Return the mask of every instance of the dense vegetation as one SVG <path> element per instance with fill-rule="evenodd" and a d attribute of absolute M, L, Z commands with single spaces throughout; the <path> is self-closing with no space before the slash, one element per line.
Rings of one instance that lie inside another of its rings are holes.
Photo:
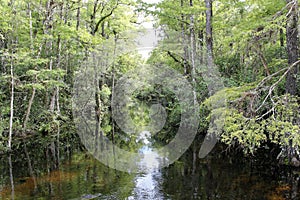
<path fill-rule="evenodd" d="M 48 136 L 58 143 L 62 142 L 61 138 L 75 137 L 76 132 L 73 126 L 71 101 L 74 78 L 76 74 L 96 53 L 101 56 L 99 63 L 103 68 L 99 75 L 99 85 L 95 99 L 97 120 L 105 120 L 103 116 L 110 112 L 110 106 L 115 80 L 128 71 L 140 66 L 144 62 L 136 51 L 121 50 L 124 46 L 129 49 L 134 46 L 134 40 L 140 31 L 138 17 L 140 13 L 152 14 L 157 20 L 157 25 L 164 37 L 147 61 L 151 65 L 166 64 L 186 76 L 195 88 L 195 99 L 201 104 L 200 111 L 201 121 L 199 125 L 199 136 L 214 132 L 208 129 L 209 122 L 219 116 L 226 119 L 222 131 L 217 133 L 222 143 L 232 150 L 242 150 L 246 155 L 253 154 L 259 149 L 280 149 L 279 162 L 299 165 L 300 148 L 299 81 L 298 71 L 299 63 L 299 12 L 297 0 L 205 0 L 201 1 L 185 0 L 163 0 L 156 5 L 132 0 L 87 0 L 81 1 L 37 0 L 0 0 L 0 74 L 0 151 L 4 152 L 18 147 L 18 139 L 34 136 Z M 179 117 L 176 101 L 172 101 L 172 94 L 153 88 L 135 95 L 138 99 L 147 101 L 149 95 L 155 98 L 164 96 L 168 102 L 169 125 L 177 126 Z M 202 77 L 213 66 L 217 67 L 221 75 L 223 84 L 219 91 L 211 90 L 207 85 L 208 80 Z M 107 132 L 112 132 L 110 116 L 107 121 L 102 122 Z M 168 131 L 157 138 L 165 142 L 172 136 Z M 218 100 L 226 97 L 227 105 L 216 106 Z"/>

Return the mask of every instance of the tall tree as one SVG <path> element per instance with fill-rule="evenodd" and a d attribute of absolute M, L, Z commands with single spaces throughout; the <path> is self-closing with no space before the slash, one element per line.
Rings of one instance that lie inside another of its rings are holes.
<path fill-rule="evenodd" d="M 196 49 L 195 32 L 195 28 L 194 19 L 195 17 L 193 13 L 190 16 L 190 50 L 191 74 L 192 82 L 194 90 L 193 91 L 193 99 L 195 106 L 197 101 L 197 96 L 195 88 L 196 88 L 196 82 L 195 78 L 196 74 Z M 194 7 L 193 0 L 190 0 L 190 7 Z"/>
<path fill-rule="evenodd" d="M 12 142 L 13 126 L 14 109 L 14 86 L 15 88 L 14 79 L 14 74 L 13 59 L 11 55 L 11 66 L 10 64 L 11 68 L 10 67 L 11 75 L 11 93 L 10 110 L 10 114 L 9 131 L 8 148 L 10 151 L 11 149 Z"/>
<path fill-rule="evenodd" d="M 297 61 L 298 61 L 299 56 L 299 52 L 298 27 L 298 0 L 286 0 L 287 4 L 288 12 L 287 16 L 286 35 L 287 50 L 288 60 L 288 64 L 291 65 Z M 287 75 L 286 82 L 286 92 L 294 96 L 297 92 L 297 86 L 296 81 L 297 83 L 298 66 L 296 66 L 291 69 Z"/>
<path fill-rule="evenodd" d="M 212 25 L 212 0 L 205 0 L 206 10 L 206 37 L 207 55 L 207 63 L 208 67 L 211 67 L 213 64 L 213 42 Z"/>

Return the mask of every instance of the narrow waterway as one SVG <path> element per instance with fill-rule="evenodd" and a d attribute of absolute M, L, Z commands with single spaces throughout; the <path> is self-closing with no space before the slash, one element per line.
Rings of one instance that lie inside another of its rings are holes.
<path fill-rule="evenodd" d="M 128 197 L 129 200 L 140 199 L 164 199 L 163 193 L 159 189 L 162 178 L 162 174 L 159 168 L 160 162 L 161 158 L 157 152 L 155 152 L 150 141 L 151 137 L 151 133 L 147 131 L 144 131 L 139 134 L 138 140 L 142 140 L 143 146 L 139 150 L 140 154 L 144 155 L 142 159 L 139 164 L 140 168 L 140 173 L 138 173 L 134 180 L 135 184 L 132 195 Z"/>
<path fill-rule="evenodd" d="M 271 165 L 265 160 L 257 160 L 258 158 L 249 161 L 236 157 L 229 157 L 220 153 L 220 148 L 216 147 L 214 152 L 206 159 L 197 159 L 193 162 L 193 149 L 188 150 L 180 159 L 170 166 L 161 169 L 157 168 L 159 162 L 152 162 L 157 161 L 159 157 L 153 150 L 148 137 L 150 133 L 144 132 L 139 139 L 144 144 L 138 149 L 141 154 L 150 154 L 155 158 L 151 161 L 142 159 L 140 172 L 136 173 L 119 172 L 104 165 L 87 152 L 76 142 L 68 147 L 59 148 L 60 152 L 58 160 L 50 150 L 54 148 L 50 142 L 46 148 L 37 142 L 33 141 L 25 148 L 21 148 L 11 155 L 2 155 L 0 161 L 0 199 L 37 199 L 126 199 L 130 200 L 155 199 L 169 200 L 198 199 L 208 199 L 237 200 L 241 199 L 254 200 L 263 200 L 300 199 L 298 183 L 300 172 L 295 169 L 283 168 L 275 165 Z"/>

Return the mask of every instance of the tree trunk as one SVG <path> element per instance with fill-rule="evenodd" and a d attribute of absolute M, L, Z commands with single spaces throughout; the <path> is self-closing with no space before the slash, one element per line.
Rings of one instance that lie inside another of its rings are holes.
<path fill-rule="evenodd" d="M 28 122 L 31 109 L 32 105 L 35 95 L 36 90 L 34 87 L 32 90 L 32 96 L 31 96 L 27 110 L 23 124 L 23 129 L 22 133 L 24 136 L 24 132 L 26 131 L 27 122 Z M 33 40 L 33 32 L 32 17 L 31 4 L 29 1 L 28 5 L 29 19 L 30 38 L 30 49 L 33 54 L 34 49 Z"/>
<path fill-rule="evenodd" d="M 298 0 L 286 0 L 287 4 L 289 5 L 288 8 L 288 12 L 286 30 L 286 37 L 288 61 L 288 64 L 291 65 L 297 61 L 298 59 L 299 54 L 298 49 L 299 44 L 298 37 L 298 7 Z M 286 93 L 288 93 L 292 95 L 296 95 L 297 91 L 296 76 L 298 72 L 298 66 L 296 66 L 292 69 L 291 69 L 287 75 L 286 82 Z"/>
<path fill-rule="evenodd" d="M 13 131 L 13 123 L 14 107 L 13 109 L 14 105 L 14 78 L 13 63 L 12 59 L 13 59 L 11 56 L 11 69 L 10 67 L 11 73 L 11 95 L 10 110 L 10 114 L 9 131 L 9 136 L 8 145 L 8 149 L 11 150 L 12 137 Z"/>
<path fill-rule="evenodd" d="M 279 33 L 280 31 L 279 35 L 280 33 L 280 46 L 283 47 L 284 47 L 284 33 L 282 28 L 280 28 Z"/>
<path fill-rule="evenodd" d="M 14 184 L 13 173 L 13 169 L 11 157 L 12 156 L 10 153 L 8 157 L 9 165 L 10 180 L 11 188 L 11 199 L 14 200 L 15 198 L 15 193 Z"/>
<path fill-rule="evenodd" d="M 207 54 L 207 63 L 208 67 L 214 66 L 213 65 L 213 45 L 212 28 L 212 0 L 205 0 L 206 8 L 206 36 Z"/>
<path fill-rule="evenodd" d="M 81 0 L 79 0 L 78 3 L 77 13 L 76 18 L 77 18 L 76 29 L 78 32 L 80 25 L 80 19 L 81 9 L 80 11 L 81 7 L 80 8 L 81 4 Z"/>
<path fill-rule="evenodd" d="M 182 39 L 183 53 L 183 60 L 184 74 L 187 75 L 188 75 L 187 60 L 188 62 L 188 46 L 186 45 L 187 43 L 186 39 L 186 35 L 185 31 L 186 31 L 185 25 L 182 21 L 181 26 L 181 35 Z M 181 6 L 183 10 L 184 4 L 184 0 L 181 0 Z M 181 20 L 184 21 L 185 19 L 185 17 L 183 13 L 181 16 Z"/>
<path fill-rule="evenodd" d="M 25 130 L 26 131 L 27 124 L 29 120 L 30 112 L 31 114 L 31 109 L 35 96 L 36 92 L 36 88 L 33 87 L 32 92 L 32 94 L 28 104 L 27 112 L 26 113 L 23 124 L 23 135 Z M 43 44 L 42 42 L 39 48 L 39 51 L 36 58 L 38 59 L 40 57 L 42 49 Z M 35 77 L 35 79 L 34 83 L 37 82 L 37 77 Z"/>
<path fill-rule="evenodd" d="M 111 102 L 115 101 L 114 100 L 115 90 L 115 64 L 116 56 L 117 42 L 118 38 L 116 33 L 114 36 L 114 47 L 113 56 L 112 73 L 112 85 Z M 113 117 L 111 118 L 112 128 L 112 138 L 111 138 L 113 143 L 114 143 L 115 131 L 115 126 L 114 122 Z M 115 148 L 113 148 L 113 152 L 115 153 Z M 112 112 L 111 114 L 111 116 L 113 116 Z M 110 110 L 112 111 L 112 109 Z"/>
<path fill-rule="evenodd" d="M 193 13 L 190 17 L 190 37 L 191 51 L 190 56 L 192 68 L 191 71 L 191 75 L 193 87 L 193 98 L 194 104 L 195 106 L 197 101 L 196 86 L 196 82 L 195 78 L 196 74 L 196 63 L 195 59 L 196 53 L 196 44 L 195 37 L 194 20 L 194 15 Z M 193 0 L 190 0 L 190 6 L 193 7 Z"/>
<path fill-rule="evenodd" d="M 31 110 L 31 109 L 35 95 L 36 91 L 36 88 L 33 88 L 32 90 L 32 94 L 30 99 L 29 102 L 26 114 L 25 119 L 23 123 L 23 135 L 25 130 L 26 132 L 27 123 L 28 123 Z"/>
<path fill-rule="evenodd" d="M 24 144 L 24 150 L 28 164 L 29 173 L 33 181 L 34 187 L 34 191 L 37 191 L 37 184 L 35 175 L 33 169 L 29 153 L 28 152 L 26 144 Z"/>
<path fill-rule="evenodd" d="M 45 26 L 44 30 L 44 34 L 51 38 L 46 40 L 46 55 L 48 59 L 49 57 L 49 70 L 52 71 L 53 69 L 53 59 L 52 55 L 53 49 L 53 41 L 52 37 L 50 37 L 52 28 L 53 14 L 53 10 L 52 5 L 54 4 L 53 0 L 48 0 L 46 6 L 46 13 L 44 25 Z M 51 97 L 49 108 L 51 112 L 54 108 L 55 104 L 53 104 L 55 99 L 53 99 L 53 97 L 55 94 L 55 92 L 53 92 L 53 94 Z M 49 93 L 48 89 L 47 91 L 46 89 L 46 97 L 48 97 Z M 48 98 L 46 98 L 46 103 L 44 104 L 48 103 Z"/>
<path fill-rule="evenodd" d="M 95 23 L 97 10 L 98 4 L 98 0 L 95 0 L 94 3 L 93 10 L 93 14 L 92 12 L 90 19 L 91 17 L 90 29 L 91 27 L 91 33 L 90 31 L 91 35 L 92 35 L 94 36 L 96 32 L 95 28 L 96 29 L 95 25 L 96 26 L 95 24 L 96 22 Z"/>
<path fill-rule="evenodd" d="M 95 136 L 98 136 L 100 128 L 100 121 L 101 109 L 100 104 L 101 106 L 101 101 L 99 93 L 100 91 L 100 87 L 98 75 L 98 71 L 96 66 L 94 64 L 94 79 L 95 97 L 95 104 L 96 102 L 95 109 L 96 125 L 95 132 Z M 93 62 L 96 63 L 96 57 L 94 53 L 93 54 Z"/>

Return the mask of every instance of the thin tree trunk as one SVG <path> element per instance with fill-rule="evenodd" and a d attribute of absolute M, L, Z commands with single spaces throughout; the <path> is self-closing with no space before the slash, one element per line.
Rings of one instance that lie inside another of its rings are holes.
<path fill-rule="evenodd" d="M 37 190 L 37 184 L 35 175 L 33 171 L 33 167 L 32 166 L 31 161 L 27 148 L 26 144 L 24 144 L 24 150 L 28 164 L 28 167 L 31 178 L 32 176 L 34 186 L 34 190 Z"/>
<path fill-rule="evenodd" d="M 288 8 L 289 13 L 287 18 L 286 33 L 287 52 L 288 58 L 288 64 L 291 65 L 297 61 L 298 61 L 299 53 L 298 48 L 299 44 L 298 35 L 298 0 L 286 0 L 287 4 L 289 5 Z M 292 95 L 296 95 L 297 91 L 297 79 L 296 75 L 298 74 L 298 66 L 296 66 L 292 69 L 291 69 L 287 75 L 286 80 L 286 92 Z"/>
<path fill-rule="evenodd" d="M 61 65 L 61 51 L 62 43 L 60 34 L 58 35 L 57 44 L 57 64 L 56 68 L 59 69 Z M 56 104 L 57 112 L 60 113 L 59 95 L 59 86 L 56 86 L 55 96 L 56 98 Z M 60 19 L 63 20 L 64 20 L 63 13 L 63 3 L 61 6 L 60 15 Z"/>
<path fill-rule="evenodd" d="M 26 114 L 25 119 L 23 125 L 23 135 L 25 130 L 26 132 L 27 123 L 28 123 L 31 110 L 31 109 L 35 95 L 36 91 L 36 88 L 33 87 L 32 92 L 31 98 L 30 98 Z"/>
<path fill-rule="evenodd" d="M 61 111 L 60 110 L 59 95 L 60 97 L 59 92 L 60 90 L 58 86 L 56 88 L 57 99 L 56 97 L 57 112 L 59 115 Z"/>
<path fill-rule="evenodd" d="M 205 31 L 201 30 L 200 30 L 198 34 L 199 44 L 199 53 L 200 51 L 199 56 L 199 60 L 200 64 L 203 64 L 204 62 L 203 55 L 203 51 L 204 47 L 203 49 L 204 43 L 204 34 L 203 32 Z"/>
<path fill-rule="evenodd" d="M 33 86 L 32 93 L 31 97 L 29 101 L 27 110 L 23 124 L 23 133 L 22 133 L 24 136 L 24 131 L 26 131 L 27 124 L 29 120 L 30 112 L 31 114 L 31 109 L 35 96 L 36 92 L 36 88 L 34 87 Z M 36 58 L 38 59 L 40 57 L 42 49 L 43 43 L 40 44 L 42 45 L 40 45 L 38 54 Z M 35 77 L 35 82 L 37 81 L 37 77 Z"/>
<path fill-rule="evenodd" d="M 59 88 L 57 85 L 54 90 L 52 98 L 51 97 L 50 110 L 52 112 L 54 112 L 55 104 L 56 102 L 56 108 L 58 113 L 60 113 L 59 96 Z M 57 49 L 56 68 L 59 69 L 61 64 L 61 47 L 62 45 L 61 38 L 60 34 L 58 34 L 57 43 Z M 60 14 L 60 19 L 63 20 L 63 4 L 61 5 Z"/>
<path fill-rule="evenodd" d="M 59 168 L 57 155 L 56 151 L 57 153 L 57 148 L 55 144 L 55 141 L 53 141 L 50 143 L 50 147 L 48 148 L 50 148 L 53 159 L 53 169 L 57 169 Z"/>
<path fill-rule="evenodd" d="M 115 33 L 114 40 L 114 48 L 113 57 L 112 72 L 112 91 L 111 102 L 115 101 L 114 100 L 115 80 L 115 62 L 116 56 L 117 40 L 117 36 Z M 113 132 L 115 132 L 114 127 L 115 129 L 114 124 L 113 118 L 111 119 L 112 125 L 112 142 L 114 142 L 114 137 L 115 133 Z"/>
<path fill-rule="evenodd" d="M 113 66 L 113 70 L 112 74 L 113 72 L 112 79 L 113 79 L 112 82 L 112 95 L 111 102 L 113 102 L 114 98 L 115 81 L 115 75 L 114 68 Z M 112 137 L 111 137 L 113 145 L 114 143 L 115 143 L 115 124 L 113 118 L 111 119 L 112 127 Z M 114 145 L 113 146 L 113 150 L 114 160 L 114 165 L 116 164 L 115 151 L 115 145 Z"/>
<path fill-rule="evenodd" d="M 24 131 L 26 131 L 26 127 L 28 122 L 31 109 L 32 105 L 35 95 L 36 90 L 34 87 L 32 91 L 32 96 L 31 96 L 27 110 L 23 124 L 23 129 L 22 133 L 24 136 Z M 30 36 L 30 47 L 32 53 L 33 51 L 33 47 L 34 49 L 33 42 L 33 30 L 32 19 L 31 2 L 28 3 L 29 19 Z"/>
<path fill-rule="evenodd" d="M 188 55 L 187 57 L 188 52 L 188 48 L 186 44 L 187 41 L 186 40 L 185 26 L 184 23 L 181 23 L 181 30 L 182 44 L 184 52 L 183 53 L 183 60 L 184 74 L 187 75 L 188 73 L 187 65 Z M 184 5 L 184 1 L 182 0 L 181 1 L 181 6 L 183 10 Z M 181 20 L 184 21 L 185 17 L 183 13 L 181 16 Z"/>
<path fill-rule="evenodd" d="M 55 108 L 56 93 L 56 89 L 53 93 L 53 95 L 52 95 L 49 109 L 51 113 L 53 113 Z"/>
<path fill-rule="evenodd" d="M 80 25 L 80 19 L 81 9 L 80 11 L 81 7 L 80 8 L 81 4 L 81 0 L 79 0 L 78 3 L 77 13 L 76 18 L 77 18 L 76 29 L 78 32 Z"/>
<path fill-rule="evenodd" d="M 13 169 L 11 157 L 11 155 L 10 153 L 8 158 L 9 164 L 9 170 L 10 176 L 11 192 L 11 199 L 13 200 L 15 199 L 15 195 L 14 182 L 13 173 Z"/>
<path fill-rule="evenodd" d="M 197 101 L 196 86 L 196 82 L 195 78 L 196 74 L 196 60 L 195 62 L 196 50 L 195 34 L 194 23 L 194 15 L 193 13 L 190 17 L 190 36 L 191 54 L 190 52 L 191 65 L 192 69 L 191 70 L 191 76 L 193 87 L 193 100 L 195 106 Z M 193 0 L 190 0 L 190 6 L 193 7 Z"/>
<path fill-rule="evenodd" d="M 99 133 L 100 125 L 100 118 L 101 112 L 100 103 L 101 99 L 100 101 L 99 88 L 99 86 L 98 71 L 96 66 L 94 64 L 94 80 L 95 96 L 95 103 L 96 103 L 95 108 L 96 122 L 95 135 L 96 137 Z M 96 62 L 96 59 L 94 53 L 93 56 L 93 62 Z"/>
<path fill-rule="evenodd" d="M 12 59 L 13 59 L 11 56 L 11 65 L 10 69 L 11 73 L 11 95 L 10 110 L 10 114 L 9 131 L 9 136 L 8 145 L 8 149 L 11 150 L 12 141 L 13 129 L 13 123 L 14 107 L 14 78 L 13 63 Z"/>
<path fill-rule="evenodd" d="M 282 28 L 280 28 L 279 32 L 280 30 L 280 46 L 283 47 L 284 47 L 284 33 Z"/>
<path fill-rule="evenodd" d="M 57 130 L 58 128 L 57 133 L 57 157 L 56 155 L 57 159 L 57 167 L 59 170 L 60 166 L 60 124 L 58 121 L 57 127 L 58 125 Z"/>
<path fill-rule="evenodd" d="M 56 140 L 57 146 L 57 167 L 59 170 L 60 166 L 60 123 L 58 120 L 57 125 L 57 142 Z M 62 43 L 60 34 L 58 35 L 57 50 L 58 48 L 57 53 L 57 69 L 59 69 L 61 64 L 61 49 Z M 56 86 L 56 92 L 55 90 L 56 96 L 56 103 L 57 113 L 60 114 L 59 94 L 59 86 Z M 61 20 L 63 20 L 63 4 L 61 4 L 60 17 Z M 66 12 L 67 14 L 67 11 Z"/>
<path fill-rule="evenodd" d="M 115 83 L 115 74 L 113 73 L 115 73 L 113 69 L 112 80 L 112 94 L 111 101 L 112 103 L 114 99 L 114 95 Z M 112 141 L 114 144 L 114 140 L 115 130 L 114 131 L 115 128 L 113 119 L 111 120 L 112 122 Z"/>
<path fill-rule="evenodd" d="M 205 0 L 206 8 L 206 36 L 207 54 L 207 63 L 208 67 L 214 66 L 213 65 L 213 44 L 212 27 L 212 0 Z"/>
<path fill-rule="evenodd" d="M 49 147 L 47 147 L 46 150 L 46 155 L 47 175 L 50 180 L 51 176 L 51 173 L 52 169 L 51 164 L 51 162 L 52 164 L 51 159 L 49 155 Z M 49 182 L 48 187 L 48 192 L 49 196 L 53 196 L 54 195 L 52 182 Z"/>
<path fill-rule="evenodd" d="M 10 65 L 11 84 L 11 94 L 10 109 L 10 113 L 9 128 L 9 132 L 8 147 L 9 152 L 11 149 L 12 144 L 13 126 L 14 108 L 14 89 L 15 85 L 14 76 L 14 66 L 13 59 L 13 50 L 11 50 Z M 13 10 L 15 9 L 14 6 L 14 1 L 11 1 L 11 5 Z M 12 49 L 14 45 L 14 41 L 12 38 Z"/>
<path fill-rule="evenodd" d="M 47 1 L 46 16 L 45 25 L 44 34 L 50 36 L 50 32 L 49 31 L 53 28 L 51 24 L 51 23 L 53 20 L 53 13 L 52 4 L 54 3 L 53 0 L 49 0 Z M 53 71 L 53 59 L 52 55 L 53 49 L 53 41 L 51 38 L 50 41 L 49 42 L 49 38 L 46 43 L 47 53 L 46 53 L 48 58 L 50 58 L 49 65 L 49 70 Z M 52 96 L 50 102 L 49 110 L 52 112 L 54 111 L 55 103 L 55 99 L 56 91 L 54 91 Z M 48 96 L 48 91 L 45 92 L 47 93 L 46 95 Z"/>

